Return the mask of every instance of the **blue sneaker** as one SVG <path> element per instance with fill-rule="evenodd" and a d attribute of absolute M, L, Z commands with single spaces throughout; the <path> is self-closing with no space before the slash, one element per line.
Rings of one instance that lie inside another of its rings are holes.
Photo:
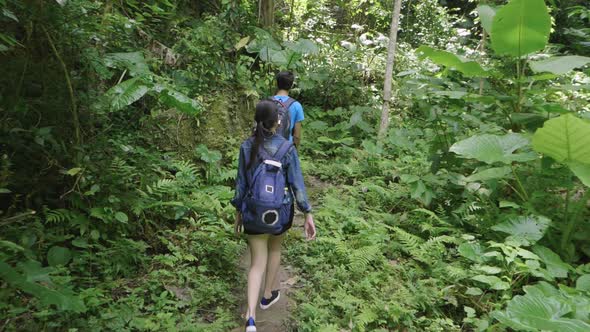
<path fill-rule="evenodd" d="M 246 325 L 246 332 L 257 332 L 254 319 L 251 317 L 247 320 Z"/>
<path fill-rule="evenodd" d="M 260 308 L 264 310 L 268 309 L 271 306 L 277 302 L 280 298 L 280 292 L 279 290 L 275 290 L 271 292 L 271 296 L 269 299 L 262 297 L 260 304 Z"/>

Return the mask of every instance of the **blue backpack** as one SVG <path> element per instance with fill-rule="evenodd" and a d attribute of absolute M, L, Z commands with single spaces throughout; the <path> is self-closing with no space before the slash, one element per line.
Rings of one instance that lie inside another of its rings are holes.
<path fill-rule="evenodd" d="M 249 187 L 245 200 L 245 205 L 242 212 L 244 229 L 250 232 L 269 234 L 275 234 L 280 233 L 285 225 L 289 223 L 292 202 L 285 199 L 287 183 L 286 180 L 286 174 L 281 161 L 293 145 L 289 141 L 284 140 L 274 155 L 270 155 L 263 146 L 259 147 L 258 157 L 259 161 L 250 179 L 248 179 Z"/>

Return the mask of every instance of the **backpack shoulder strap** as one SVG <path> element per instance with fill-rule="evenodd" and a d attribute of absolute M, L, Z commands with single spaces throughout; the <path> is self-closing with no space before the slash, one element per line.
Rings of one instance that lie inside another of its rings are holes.
<path fill-rule="evenodd" d="M 296 100 L 294 98 L 288 97 L 288 99 L 283 102 L 284 107 L 287 109 L 289 109 L 292 105 L 292 104 L 296 102 Z"/>
<path fill-rule="evenodd" d="M 282 160 L 283 158 L 288 152 L 293 145 L 289 140 L 284 140 L 281 145 L 277 150 L 273 157 L 273 159 L 278 160 Z"/>
<path fill-rule="evenodd" d="M 265 160 L 266 159 L 273 159 L 273 156 L 269 154 L 265 147 L 264 148 L 264 144 L 262 144 L 259 148 L 258 154 L 261 161 Z"/>

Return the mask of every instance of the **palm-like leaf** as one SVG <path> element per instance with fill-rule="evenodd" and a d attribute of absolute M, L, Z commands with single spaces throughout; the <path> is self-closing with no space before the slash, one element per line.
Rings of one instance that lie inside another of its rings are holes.
<path fill-rule="evenodd" d="M 535 243 L 543 237 L 548 227 L 550 226 L 551 222 L 548 218 L 540 216 L 522 216 L 520 217 L 511 219 L 505 222 L 499 224 L 492 227 L 493 230 L 510 234 L 509 238 L 515 240 L 529 244 Z"/>

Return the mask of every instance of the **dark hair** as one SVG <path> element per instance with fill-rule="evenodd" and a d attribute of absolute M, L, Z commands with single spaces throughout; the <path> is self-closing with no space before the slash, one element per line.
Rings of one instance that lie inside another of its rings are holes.
<path fill-rule="evenodd" d="M 246 169 L 249 169 L 253 165 L 256 160 L 259 149 L 263 142 L 265 136 L 269 136 L 272 134 L 271 129 L 278 123 L 278 109 L 276 103 L 271 99 L 262 99 L 256 106 L 255 120 L 256 122 L 256 128 L 253 135 L 254 137 L 254 144 L 251 150 L 250 159 Z"/>
<path fill-rule="evenodd" d="M 280 71 L 276 76 L 277 85 L 278 89 L 285 90 L 289 90 L 292 88 L 295 77 L 293 73 L 289 71 Z"/>

